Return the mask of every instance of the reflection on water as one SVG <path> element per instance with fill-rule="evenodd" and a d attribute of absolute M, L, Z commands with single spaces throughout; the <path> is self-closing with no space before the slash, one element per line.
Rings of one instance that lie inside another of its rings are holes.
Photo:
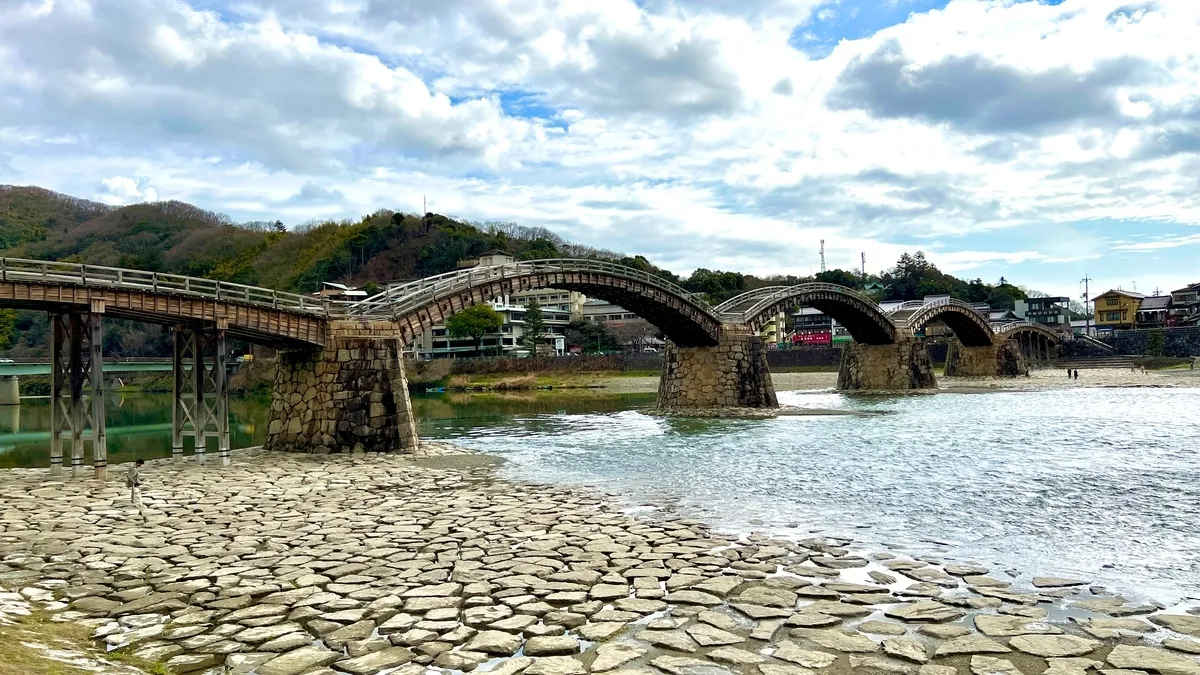
<path fill-rule="evenodd" d="M 429 436 L 440 423 L 464 429 L 482 425 L 505 425 L 511 417 L 539 414 L 563 415 L 624 410 L 651 405 L 656 397 L 652 394 L 615 396 L 586 391 L 573 391 L 569 393 L 533 393 L 421 395 L 413 397 L 414 411 L 419 421 L 419 433 Z M 169 457 L 171 438 L 171 399 L 166 393 L 107 393 L 106 406 L 108 456 L 111 463 L 126 462 L 138 457 L 149 459 Z M 0 467 L 44 467 L 49 465 L 50 441 L 50 407 L 48 398 L 24 398 L 20 406 L 0 406 Z M 251 398 L 230 398 L 231 447 L 235 449 L 259 445 L 265 441 L 270 400 Z M 185 436 L 185 454 L 192 454 L 192 439 Z M 215 452 L 215 444 L 210 440 L 208 452 Z M 65 452 L 69 455 L 69 441 Z"/>
<path fill-rule="evenodd" d="M 651 417 L 636 410 L 653 404 L 654 395 L 604 396 L 585 391 L 413 397 L 421 436 L 449 440 L 507 459 L 498 471 L 516 479 L 598 485 L 634 501 L 649 500 L 742 532 L 757 529 L 796 536 L 819 532 L 849 536 L 861 542 L 1038 573 L 1083 576 L 1127 593 L 1170 602 L 1185 594 L 1200 595 L 1200 436 L 1200 389 L 1084 389 L 979 395 L 951 394 L 889 398 L 854 398 L 831 393 L 784 393 L 780 402 L 808 408 L 893 413 L 867 416 L 820 415 L 758 420 L 703 420 Z M 114 394 L 108 401 L 109 453 L 113 462 L 170 454 L 170 396 Z M 49 449 L 49 401 L 28 400 L 18 407 L 0 408 L 0 466 L 47 466 Z M 235 399 L 230 401 L 234 448 L 264 441 L 268 401 Z"/>
<path fill-rule="evenodd" d="M 171 395 L 111 392 L 106 394 L 106 437 L 109 463 L 127 462 L 137 458 L 153 459 L 171 456 Z M 48 398 L 24 398 L 20 406 L 0 406 L 0 468 L 19 467 L 44 467 L 49 465 L 50 441 L 50 402 Z M 254 399 L 230 399 L 231 448 L 241 448 L 260 444 L 265 440 L 266 422 L 269 401 Z M 192 439 L 188 436 L 185 440 L 185 454 L 192 454 Z M 85 464 L 91 463 L 90 443 L 85 443 Z M 70 456 L 70 438 L 64 441 L 64 454 Z M 209 453 L 215 453 L 215 442 L 209 441 Z"/>

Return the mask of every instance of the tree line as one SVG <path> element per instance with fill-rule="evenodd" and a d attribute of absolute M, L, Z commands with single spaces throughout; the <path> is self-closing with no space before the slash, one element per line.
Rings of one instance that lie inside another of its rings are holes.
<path fill-rule="evenodd" d="M 288 230 L 279 219 L 237 223 L 223 215 L 175 201 L 111 207 L 36 188 L 0 187 L 0 255 L 126 267 L 188 275 L 304 293 L 314 292 L 329 280 L 376 291 L 389 282 L 403 282 L 452 271 L 459 262 L 492 250 L 504 251 L 520 260 L 555 258 L 586 258 L 615 262 L 659 276 L 715 304 L 746 291 L 770 285 L 791 285 L 817 279 L 863 289 L 874 283 L 883 285 L 878 300 L 909 300 L 940 292 L 971 302 L 987 302 L 996 308 L 1009 308 L 1027 292 L 1001 279 L 996 283 L 960 279 L 937 270 L 921 252 L 902 255 L 893 268 L 875 276 L 837 269 L 811 276 L 775 275 L 760 277 L 736 272 L 699 268 L 685 277 L 653 265 L 647 258 L 571 243 L 547 229 L 502 222 L 476 223 L 434 213 L 411 213 L 382 209 L 356 220 L 313 221 Z M 163 328 L 131 322 L 107 321 L 105 339 L 105 353 L 122 356 L 166 355 L 170 345 Z M 44 352 L 47 321 L 41 312 L 0 313 L 0 347 L 31 355 Z M 619 339 L 616 335 L 598 335 L 595 327 L 574 326 L 572 336 L 604 347 Z"/>

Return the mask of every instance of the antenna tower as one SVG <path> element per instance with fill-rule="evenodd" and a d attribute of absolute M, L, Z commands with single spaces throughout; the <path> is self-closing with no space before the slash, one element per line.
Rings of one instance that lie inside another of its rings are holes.
<path fill-rule="evenodd" d="M 826 270 L 824 248 L 824 241 L 823 238 L 820 242 L 821 271 L 823 274 Z"/>

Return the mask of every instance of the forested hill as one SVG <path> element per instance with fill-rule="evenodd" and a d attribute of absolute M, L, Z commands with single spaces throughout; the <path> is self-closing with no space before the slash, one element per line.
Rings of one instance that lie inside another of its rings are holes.
<path fill-rule="evenodd" d="M 323 281 L 336 281 L 369 288 L 393 281 L 414 279 L 454 270 L 457 262 L 492 249 L 504 250 L 521 260 L 561 257 L 584 257 L 620 262 L 669 279 L 715 303 L 747 290 L 769 285 L 791 285 L 813 279 L 794 275 L 761 277 L 699 268 L 684 278 L 655 266 L 645 258 L 573 244 L 544 228 L 531 228 L 509 223 L 471 223 L 436 214 L 409 214 L 383 209 L 357 220 L 317 222 L 288 229 L 280 222 L 233 223 L 227 216 L 175 201 L 112 207 L 34 187 L 0 186 L 0 256 L 57 260 L 176 273 L 299 292 L 315 292 Z M 998 284 L 962 280 L 941 272 L 920 254 L 903 256 L 886 274 L 866 278 L 838 269 L 816 275 L 818 279 L 861 288 L 865 281 L 880 281 L 887 288 L 877 299 L 915 299 L 932 293 L 949 293 L 961 299 L 1011 308 L 1014 299 L 1026 294 L 1003 280 Z M 13 333 L 13 314 L 0 312 L 0 350 L 7 348 Z M 15 327 L 18 332 L 33 330 L 27 318 Z M 30 333 L 22 342 L 35 345 L 38 337 Z"/>

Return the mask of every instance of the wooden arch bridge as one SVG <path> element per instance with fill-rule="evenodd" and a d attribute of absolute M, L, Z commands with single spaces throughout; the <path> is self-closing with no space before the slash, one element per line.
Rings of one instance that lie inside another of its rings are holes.
<path fill-rule="evenodd" d="M 191 437 L 201 463 L 213 439 L 222 465 L 229 462 L 226 349 L 227 337 L 281 349 L 268 433 L 268 446 L 306 452 L 383 451 L 414 447 L 416 437 L 403 369 L 402 350 L 426 329 L 469 306 L 525 290 L 551 288 L 577 291 L 626 307 L 659 328 L 669 340 L 659 390 L 659 407 L 777 406 L 759 332 L 768 320 L 797 306 L 814 306 L 846 328 L 856 342 L 845 351 L 840 388 L 886 390 L 936 386 L 920 337 L 927 326 L 938 322 L 952 332 L 961 351 L 959 374 L 997 374 L 996 365 L 1028 357 L 1048 358 L 1059 337 L 1040 325 L 1023 322 L 995 328 L 972 306 L 950 299 L 888 314 L 866 294 L 825 282 L 755 289 L 714 307 L 679 286 L 635 268 L 596 260 L 553 259 L 465 269 L 396 286 L 360 302 L 338 302 L 232 283 L 153 272 L 59 262 L 0 258 L 0 307 L 48 311 L 51 318 L 51 471 L 61 473 L 67 446 L 73 473 L 81 473 L 88 443 L 95 474 L 103 478 L 107 464 L 103 401 L 102 318 L 106 316 L 171 326 L 173 337 L 172 456 L 182 457 L 185 437 Z"/>

